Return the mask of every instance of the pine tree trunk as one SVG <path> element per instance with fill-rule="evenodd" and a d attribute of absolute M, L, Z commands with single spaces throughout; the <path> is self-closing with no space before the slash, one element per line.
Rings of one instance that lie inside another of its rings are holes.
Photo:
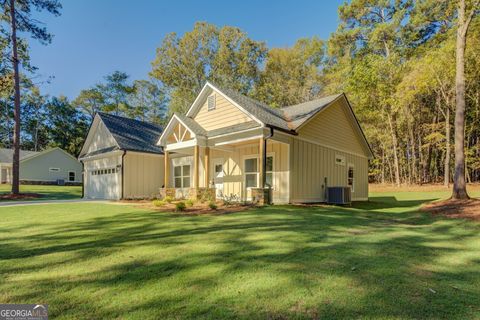
<path fill-rule="evenodd" d="M 14 123 L 13 146 L 14 151 L 13 153 L 12 176 L 12 194 L 19 194 L 19 186 L 20 142 L 20 90 L 18 60 L 17 46 L 16 29 L 16 22 L 15 9 L 14 5 L 16 0 L 10 0 L 11 35 L 12 45 L 12 60 L 14 72 Z"/>
<path fill-rule="evenodd" d="M 458 22 L 456 44 L 456 99 L 455 122 L 455 169 L 452 199 L 468 199 L 469 197 L 466 190 L 465 171 L 465 152 L 464 148 L 465 140 L 465 111 L 466 107 L 465 94 L 465 63 L 466 29 L 468 25 L 465 20 L 465 0 L 459 0 L 458 15 Z"/>
<path fill-rule="evenodd" d="M 449 186 L 450 178 L 450 138 L 451 134 L 450 125 L 450 111 L 448 107 L 446 109 L 446 117 L 445 121 L 446 131 L 446 149 L 444 167 L 444 185 L 448 187 Z"/>
<path fill-rule="evenodd" d="M 398 154 L 397 148 L 398 149 L 397 143 L 398 145 L 397 138 L 393 125 L 392 120 L 390 115 L 387 115 L 388 119 L 390 130 L 393 148 L 394 163 L 395 177 L 395 182 L 396 186 L 400 186 L 400 172 Z"/>

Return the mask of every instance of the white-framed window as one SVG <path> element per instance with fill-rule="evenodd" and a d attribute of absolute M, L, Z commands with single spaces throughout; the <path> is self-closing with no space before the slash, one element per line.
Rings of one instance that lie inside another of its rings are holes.
<path fill-rule="evenodd" d="M 75 171 L 69 171 L 68 174 L 69 175 L 68 178 L 70 182 L 71 182 L 75 181 L 76 177 L 76 175 Z"/>
<path fill-rule="evenodd" d="M 258 178 L 259 174 L 258 169 L 258 159 L 257 157 L 254 157 L 250 158 L 246 158 L 244 161 L 245 184 L 246 189 L 247 188 L 254 188 L 258 187 Z"/>
<path fill-rule="evenodd" d="M 216 107 L 216 98 L 215 94 L 210 95 L 207 99 L 208 109 L 208 111 L 214 110 Z"/>
<path fill-rule="evenodd" d="M 267 155 L 266 160 L 266 183 L 265 187 L 268 187 L 273 188 L 273 183 L 274 183 L 273 179 L 274 165 L 274 156 L 272 155 Z"/>
<path fill-rule="evenodd" d="M 190 186 L 190 165 L 182 165 L 178 166 L 174 166 L 174 187 L 177 188 L 189 188 Z"/>
<path fill-rule="evenodd" d="M 335 163 L 336 165 L 340 165 L 345 166 L 346 162 L 345 156 L 341 155 L 335 155 Z"/>
<path fill-rule="evenodd" d="M 49 172 L 59 172 L 60 170 L 60 168 L 55 168 L 51 167 L 50 169 L 49 167 Z"/>
<path fill-rule="evenodd" d="M 351 191 L 354 192 L 354 179 L 355 181 L 354 174 L 354 168 L 353 164 L 349 164 L 348 166 L 347 175 L 347 185 L 351 187 Z"/>

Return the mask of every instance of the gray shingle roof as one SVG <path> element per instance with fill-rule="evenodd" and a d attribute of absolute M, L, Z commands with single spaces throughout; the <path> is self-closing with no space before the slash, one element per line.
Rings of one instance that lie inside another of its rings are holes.
<path fill-rule="evenodd" d="M 205 136 L 207 135 L 207 131 L 203 128 L 195 121 L 192 118 L 176 113 L 175 114 L 181 121 L 185 123 L 186 126 L 196 134 Z"/>
<path fill-rule="evenodd" d="M 12 163 L 13 159 L 13 149 L 10 149 L 0 148 L 0 163 Z M 20 150 L 20 160 L 23 160 L 28 158 L 39 153 L 40 152 L 30 151 Z"/>
<path fill-rule="evenodd" d="M 220 87 L 212 83 L 213 85 L 247 111 L 259 120 L 264 123 L 287 131 L 291 130 L 288 125 L 283 113 L 280 109 L 275 109 L 270 107 L 266 104 L 246 96 L 234 90 L 229 89 Z"/>
<path fill-rule="evenodd" d="M 303 103 L 282 108 L 283 113 L 285 118 L 289 123 L 291 129 L 295 130 L 307 120 L 327 106 L 336 99 L 343 94 L 337 94 L 324 97 L 314 100 Z"/>
<path fill-rule="evenodd" d="M 163 151 L 162 147 L 156 145 L 156 143 L 163 130 L 161 126 L 154 124 L 119 116 L 103 113 L 97 113 L 121 149 L 125 150 L 152 153 L 158 153 L 162 155 Z"/>
<path fill-rule="evenodd" d="M 213 86 L 217 88 L 226 95 L 263 123 L 288 131 L 293 131 L 315 114 L 332 102 L 343 94 L 338 94 L 329 96 L 303 103 L 276 109 L 271 107 L 266 104 L 246 96 L 234 90 L 220 87 L 212 83 Z"/>
<path fill-rule="evenodd" d="M 251 122 L 247 122 L 234 125 L 226 127 L 216 129 L 208 131 L 207 136 L 210 137 L 218 136 L 219 135 L 232 133 L 240 131 L 258 127 L 261 127 L 261 125 L 254 121 L 249 121 Z"/>

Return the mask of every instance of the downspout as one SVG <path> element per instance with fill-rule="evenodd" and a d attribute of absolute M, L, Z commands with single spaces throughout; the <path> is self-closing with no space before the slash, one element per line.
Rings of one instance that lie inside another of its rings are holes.
<path fill-rule="evenodd" d="M 120 200 L 123 200 L 124 198 L 124 158 L 127 152 L 127 150 L 124 150 L 122 155 L 121 166 L 121 196 Z"/>
<path fill-rule="evenodd" d="M 85 180 L 85 171 L 84 164 L 83 160 L 80 160 L 80 162 L 82 165 L 82 193 L 81 197 L 83 200 L 84 196 Z"/>
<path fill-rule="evenodd" d="M 263 147 L 264 151 L 262 157 L 263 155 L 262 162 L 262 173 L 263 171 L 262 180 L 262 186 L 264 190 L 266 186 L 266 171 L 267 151 L 267 140 L 273 137 L 274 131 L 273 127 L 268 127 L 270 128 L 270 132 L 268 136 L 264 137 L 264 142 L 263 140 L 264 145 Z M 269 196 L 268 203 L 271 203 L 270 194 L 270 189 L 269 191 Z M 271 186 L 268 188 L 271 189 Z"/>

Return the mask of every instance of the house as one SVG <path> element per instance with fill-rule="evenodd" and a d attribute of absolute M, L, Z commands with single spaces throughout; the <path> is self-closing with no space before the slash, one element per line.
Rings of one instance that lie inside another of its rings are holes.
<path fill-rule="evenodd" d="M 92 199 L 110 199 L 114 200 L 130 198 L 142 198 L 153 197 L 159 193 L 159 188 L 163 186 L 163 156 L 162 147 L 155 145 L 162 131 L 160 126 L 153 124 L 113 115 L 102 113 L 96 113 L 79 156 L 79 160 L 84 164 L 84 197 Z"/>
<path fill-rule="evenodd" d="M 95 116 L 79 158 L 84 164 L 85 197 L 111 199 L 150 197 L 154 196 L 184 198 L 225 198 L 241 201 L 284 203 L 325 202 L 327 187 L 336 186 L 350 187 L 353 201 L 368 200 L 368 161 L 372 156 L 372 152 L 348 101 L 345 94 L 339 94 L 292 106 L 276 109 L 227 88 L 223 88 L 207 82 L 186 114 L 174 114 L 163 131 L 159 126 L 131 119 L 100 113 Z"/>
<path fill-rule="evenodd" d="M 351 186 L 352 200 L 368 200 L 368 161 L 372 156 L 372 152 L 348 101 L 345 94 L 339 94 L 296 105 L 275 109 L 227 88 L 223 88 L 207 82 L 186 114 L 174 114 L 156 144 L 164 148 L 164 180 L 161 194 L 176 197 L 202 198 L 214 196 L 249 201 L 281 203 L 326 201 L 326 188 L 332 186 Z"/>
<path fill-rule="evenodd" d="M 82 181 L 82 165 L 71 155 L 60 148 L 52 148 L 39 152 L 20 150 L 20 184 L 54 184 L 63 183 L 71 185 L 79 185 Z M 0 183 L 12 183 L 12 171 L 13 149 L 0 149 Z"/>

